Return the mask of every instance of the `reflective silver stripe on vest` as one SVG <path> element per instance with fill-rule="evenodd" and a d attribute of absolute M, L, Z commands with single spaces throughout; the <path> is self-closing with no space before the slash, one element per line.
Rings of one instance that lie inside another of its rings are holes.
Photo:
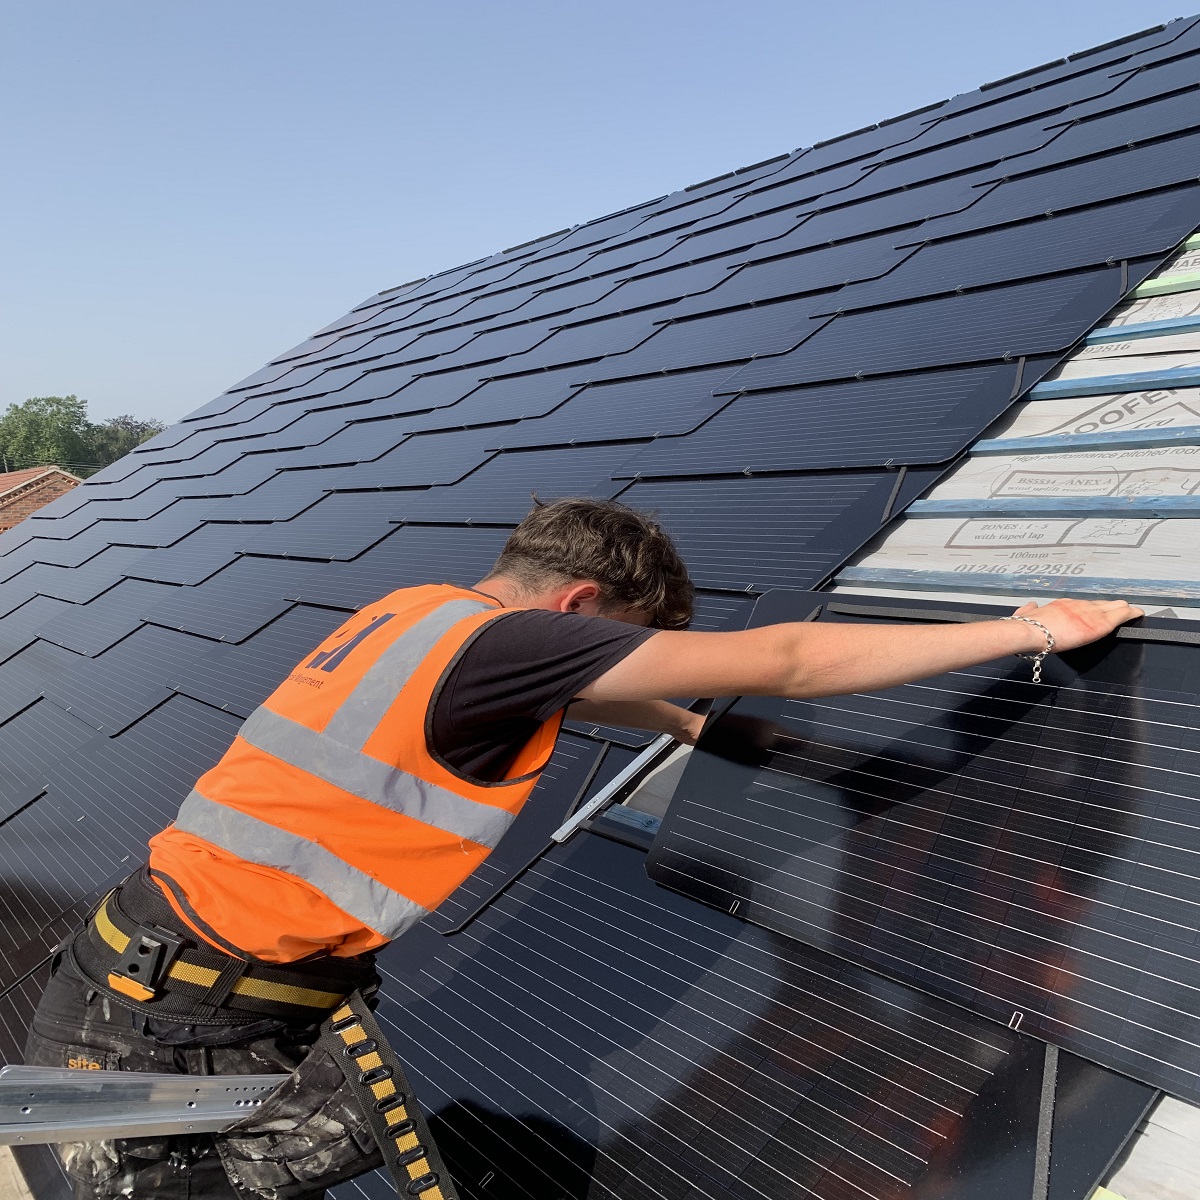
<path fill-rule="evenodd" d="M 444 603 L 409 628 L 384 651 L 333 715 L 325 729 L 325 734 L 348 746 L 358 749 L 363 748 L 417 668 L 433 647 L 455 624 L 467 617 L 497 608 L 492 604 L 466 598 Z"/>
<path fill-rule="evenodd" d="M 250 744 L 279 759 L 360 798 L 472 842 L 494 848 L 515 818 L 512 813 L 475 801 L 410 774 L 270 710 L 260 706 L 242 726 L 238 735 Z"/>
<path fill-rule="evenodd" d="M 194 790 L 183 803 L 175 824 L 182 831 L 196 835 L 245 860 L 290 873 L 317 888 L 338 907 L 384 937 L 394 939 L 428 914 L 426 910 L 313 842 L 211 800 Z"/>

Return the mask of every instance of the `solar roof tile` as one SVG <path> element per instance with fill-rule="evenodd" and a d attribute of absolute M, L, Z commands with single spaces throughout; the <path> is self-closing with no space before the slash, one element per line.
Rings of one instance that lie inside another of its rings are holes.
<path fill-rule="evenodd" d="M 1200 188 L 1195 185 L 1182 189 L 1148 194 L 1113 203 L 990 228 L 952 238 L 927 242 L 918 253 L 882 278 L 845 289 L 830 297 L 830 307 L 845 310 L 1016 280 L 1097 265 L 1122 256 L 1146 256 L 1164 253 L 1190 230 L 1200 205 Z"/>
<path fill-rule="evenodd" d="M 636 454 L 618 471 L 618 477 L 649 477 L 748 473 L 941 462 L 953 457 L 974 438 L 979 426 L 1009 407 L 1017 380 L 1016 363 L 997 363 L 903 376 L 892 376 L 740 396 L 689 437 L 657 441 Z"/>
<path fill-rule="evenodd" d="M 1187 35 L 1196 32 L 1196 18 L 1174 21 L 1127 41 L 1123 40 L 1105 49 L 1074 56 L 985 85 L 976 91 L 963 93 L 947 102 L 942 115 L 951 116 L 979 108 L 992 108 L 1052 87 L 1074 86 L 1073 80 L 1087 79 L 1099 73 L 1110 76 L 1118 65 L 1127 65 L 1130 69 L 1147 61 L 1155 61 L 1165 53 L 1174 53 L 1186 45 Z"/>
<path fill-rule="evenodd" d="M 543 416 L 565 402 L 580 386 L 572 381 L 579 368 L 568 367 L 488 379 L 457 403 L 407 418 L 405 425 L 414 432 L 443 430 Z"/>
<path fill-rule="evenodd" d="M 905 1193 L 915 1200 L 996 1200 L 1032 1183 L 1040 1057 L 1036 1044 L 814 952 L 795 953 L 767 934 L 647 884 L 638 850 L 589 837 L 539 862 L 455 941 L 426 928 L 384 962 L 388 985 L 380 1019 L 412 1028 L 408 1065 L 423 1100 L 445 1115 L 439 1143 L 458 1179 L 487 1179 L 498 1192 L 573 1195 L 588 1189 L 631 1200 L 749 1200 L 793 1190 L 834 1200 Z M 1118 1088 L 1105 1097 L 1130 1123 L 1149 1100 L 1148 1092 Z M 1058 1097 L 1063 1111 L 1077 1110 L 1089 1087 L 1106 1086 L 1093 1073 L 1081 1080 L 1064 1065 L 1064 1077 L 1080 1089 Z M 986 1126 L 994 1139 L 987 1167 L 965 1152 Z M 363 1181 L 369 1200 L 386 1197 L 386 1180 Z M 1085 1167 L 1079 1178 L 1058 1180 L 1082 1194 L 1092 1185 Z"/>
<path fill-rule="evenodd" d="M 239 556 L 254 529 L 231 528 L 227 525 L 206 523 L 201 525 L 191 533 L 160 553 L 139 555 L 125 569 L 125 574 L 133 578 L 141 578 L 159 582 L 182 584 L 197 584 Z"/>
<path fill-rule="evenodd" d="M 94 598 L 74 605 L 71 609 L 57 613 L 34 631 L 39 638 L 90 657 L 103 652 L 139 627 L 145 610 L 167 600 L 175 589 L 168 585 L 136 579 L 124 579 Z"/>
<path fill-rule="evenodd" d="M 727 276 L 719 286 L 699 296 L 691 297 L 680 306 L 678 316 L 830 289 L 839 289 L 849 283 L 888 275 L 917 251 L 914 246 L 898 245 L 895 234 L 886 235 L 807 249 L 785 256 L 752 263 Z M 827 299 L 840 308 L 841 291 Z"/>
<path fill-rule="evenodd" d="M 729 380 L 728 388 L 761 389 L 890 370 L 912 369 L 1065 350 L 1084 328 L 1097 321 L 1120 297 L 1121 271 L 1115 267 L 1082 271 L 886 308 L 837 316 L 791 353 L 752 362 Z M 922 336 L 932 328 L 938 332 L 935 341 Z"/>
<path fill-rule="evenodd" d="M 379 417 L 378 419 L 354 420 L 326 439 L 312 443 L 290 459 L 289 466 L 297 467 L 312 466 L 328 466 L 373 461 L 397 446 L 408 436 L 409 426 L 405 417 Z"/>
<path fill-rule="evenodd" d="M 1142 145 L 1024 175 L 1016 175 L 987 191 L 976 206 L 931 225 L 929 234 L 938 236 L 1041 215 L 1195 181 L 1200 171 L 1200 134 L 1190 134 L 1178 138 Z"/>
<path fill-rule="evenodd" d="M 0 586 L 0 611 L 10 611 L 36 594 L 52 596 L 78 604 L 87 603 L 115 584 L 130 567 L 145 555 L 139 548 L 109 546 L 87 559 L 85 564 L 70 567 L 39 563 L 33 564 Z"/>
<path fill-rule="evenodd" d="M 351 559 L 389 532 L 389 496 L 373 492 L 338 492 L 328 494 L 293 519 L 259 527 L 247 527 L 242 542 L 247 553 L 321 559 Z"/>
<path fill-rule="evenodd" d="M 528 370 L 588 361 L 611 355 L 625 354 L 655 333 L 655 322 L 669 315 L 669 309 L 665 306 L 658 309 L 643 310 L 579 324 L 564 325 L 536 350 L 536 354 L 516 355 L 504 364 L 503 373 L 509 373 L 509 368 Z M 495 374 L 502 374 L 498 367 Z"/>
<path fill-rule="evenodd" d="M 143 618 L 151 623 L 220 641 L 241 642 L 292 606 L 286 597 L 312 565 L 308 562 L 246 556 L 238 559 L 198 585 L 177 588 L 162 602 L 144 607 Z"/>
<path fill-rule="evenodd" d="M 580 368 L 577 373 L 580 379 L 597 381 L 652 373 L 658 371 L 745 360 L 755 355 L 779 354 L 798 345 L 820 328 L 822 321 L 812 319 L 814 311 L 822 307 L 823 297 L 811 297 L 671 322 L 662 326 L 651 339 L 631 353 L 616 356 L 606 361 Z"/>
<path fill-rule="evenodd" d="M 153 516 L 140 521 L 107 520 L 103 518 L 97 523 L 103 525 L 110 539 L 114 544 L 150 547 L 170 545 L 200 526 L 209 511 L 209 502 L 205 499 L 181 499 Z"/>
<path fill-rule="evenodd" d="M 481 465 L 490 455 L 490 448 L 496 438 L 496 426 L 462 431 L 418 433 L 407 439 L 386 454 L 368 464 L 362 464 L 353 476 L 347 476 L 351 486 L 370 488 L 411 488 L 453 484 Z"/>
<path fill-rule="evenodd" d="M 732 373 L 727 367 L 587 387 L 549 415 L 498 430 L 496 446 L 503 448 L 548 446 L 686 434 L 727 403 L 727 397 L 716 398 L 712 392 Z"/>
<path fill-rule="evenodd" d="M 756 591 L 774 587 L 814 587 L 844 557 L 846 545 L 863 541 L 878 529 L 895 479 L 893 472 L 846 472 L 668 481 L 638 481 L 619 497 L 633 507 L 654 511 L 676 541 L 697 586 L 735 591 Z"/>
<path fill-rule="evenodd" d="M 36 642 L 0 663 L 0 726 L 34 703 L 45 694 L 65 710 L 71 702 L 63 704 L 58 696 L 51 695 L 50 691 L 63 675 L 74 676 L 72 660 L 79 657 L 59 647 L 43 642 Z M 80 717 L 87 723 L 99 726 L 84 712 Z"/>
<path fill-rule="evenodd" d="M 642 240 L 633 240 L 613 248 L 600 247 L 580 266 L 573 270 L 556 277 L 558 283 L 570 282 L 578 278 L 588 278 L 631 268 L 654 261 L 678 243 L 679 237 L 675 232 L 671 232 Z"/>
<path fill-rule="evenodd" d="M 460 586 L 470 586 L 485 576 L 498 555 L 510 530 L 483 526 L 450 528 L 443 526 L 404 525 L 349 562 L 334 562 L 313 569 L 298 585 L 294 598 L 306 603 L 332 606 L 352 611 L 396 589 L 430 581 L 455 583 Z"/>
<path fill-rule="evenodd" d="M 718 256 L 746 252 L 756 247 L 768 247 L 761 254 L 773 253 L 775 241 L 792 232 L 802 214 L 792 208 L 750 219 L 730 222 L 683 238 L 664 254 L 652 260 L 655 269 L 665 269 Z"/>
<path fill-rule="evenodd" d="M 1061 128 L 1045 129 L 1035 132 L 1023 124 L 971 136 L 925 149 L 916 141 L 903 146 L 904 154 L 874 166 L 854 189 L 856 196 L 865 196 L 922 183 L 928 179 L 975 173 L 983 169 L 1021 170 L 1043 158 L 1058 162 L 1058 143 L 1064 136 Z"/>
<path fill-rule="evenodd" d="M 48 656 L 58 669 L 52 672 L 39 664 L 45 696 L 111 738 L 138 720 L 168 696 L 171 676 L 211 649 L 211 641 L 152 625 L 143 625 L 98 655 L 87 658 L 45 642 L 37 642 L 8 663 L 17 667 L 28 658 L 42 665 Z"/>
<path fill-rule="evenodd" d="M 383 369 L 365 374 L 360 381 L 346 390 L 347 400 L 388 400 L 392 402 L 387 408 L 394 412 L 419 412 L 456 403 L 478 385 L 479 372 L 473 369 L 414 375 L 413 368 L 405 367 Z M 378 406 L 373 412 L 385 411 L 384 406 Z"/>
<path fill-rule="evenodd" d="M 15 794 L 24 795 L 30 785 L 44 786 L 48 772 L 59 758 L 91 740 L 96 735 L 96 730 L 48 700 L 42 699 L 0 726 L 0 797 L 11 797 Z"/>
<path fill-rule="evenodd" d="M 851 192 L 843 194 L 836 205 L 809 209 L 811 214 L 790 233 L 768 244 L 760 258 L 889 230 L 912 230 L 897 242 L 917 240 L 916 230 L 926 222 L 952 214 L 964 214 L 959 220 L 964 223 L 966 214 L 997 184 L 986 180 L 979 174 L 936 181 L 886 194 L 873 194 L 862 198 Z"/>
<path fill-rule="evenodd" d="M 546 288 L 531 295 L 524 292 L 520 293 L 520 303 L 512 312 L 513 317 L 529 320 L 584 310 L 606 295 L 619 285 L 619 280 L 610 275 L 580 279 L 574 283 Z"/>
<path fill-rule="evenodd" d="M 654 305 L 662 305 L 682 297 L 693 297 L 697 294 L 705 293 L 720 283 L 738 263 L 723 259 L 717 259 L 649 273 L 631 278 L 609 293 L 594 306 L 593 312 L 621 312 Z M 670 315 L 680 310 L 676 306 Z"/>
<path fill-rule="evenodd" d="M 622 443 L 563 448 L 516 450 L 499 453 L 449 491 L 431 489 L 421 492 L 397 493 L 393 499 L 397 518 L 425 522 L 483 522 L 515 525 L 530 509 L 534 492 L 543 500 L 581 494 L 610 499 L 624 484 L 612 481 L 612 473 L 630 454 L 632 443 Z M 503 427 L 485 430 L 490 445 L 496 441 Z"/>
<path fill-rule="evenodd" d="M 633 240 L 651 237 L 668 232 L 684 233 L 697 222 L 710 219 L 722 213 L 737 200 L 736 191 L 731 188 L 706 195 L 688 192 L 673 194 L 679 201 L 673 204 L 665 203 L 627 234 L 609 239 L 605 247 L 616 247 Z"/>
<path fill-rule="evenodd" d="M 521 269 L 503 281 L 503 294 L 508 295 L 513 288 L 527 289 L 538 285 L 545 287 L 557 281 L 561 277 L 581 269 L 598 249 L 595 244 L 571 251 L 560 251 L 556 246 L 553 254 L 537 256 L 523 265 Z M 485 301 L 496 295 L 494 291 L 486 290 L 479 295 L 479 301 Z M 469 318 L 470 314 L 464 311 L 464 317 Z"/>
<path fill-rule="evenodd" d="M 1109 77 L 1115 86 L 1092 99 L 1078 101 L 1062 114 L 1062 121 L 1086 119 L 1167 95 L 1175 90 L 1195 88 L 1197 80 L 1196 50 L 1179 57 L 1133 71 L 1119 69 Z"/>
<path fill-rule="evenodd" d="M 1197 106 L 1200 96 L 1195 88 L 1183 93 L 1098 115 L 1071 125 L 1044 149 L 1014 163 L 1018 170 L 1033 169 L 1133 146 L 1149 139 L 1159 140 L 1195 130 L 1200 121 Z"/>
<path fill-rule="evenodd" d="M 593 247 L 619 236 L 643 222 L 652 210 L 653 202 L 632 207 L 576 226 L 551 248 L 554 255 L 575 251 L 584 247 Z M 539 260 L 545 256 L 535 254 L 534 259 Z"/>

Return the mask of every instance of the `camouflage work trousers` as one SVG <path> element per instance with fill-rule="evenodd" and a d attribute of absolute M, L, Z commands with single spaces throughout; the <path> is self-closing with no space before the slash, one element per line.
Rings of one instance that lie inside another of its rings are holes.
<path fill-rule="evenodd" d="M 338 1065 L 317 1045 L 317 1028 L 298 1029 L 270 1019 L 236 1027 L 173 1024 L 144 1016 L 92 988 L 66 961 L 54 972 L 35 1013 L 26 1048 L 26 1063 L 33 1065 L 205 1075 L 291 1072 L 291 1076 L 271 1097 L 233 1129 L 222 1133 L 63 1143 L 55 1148 L 80 1200 L 320 1200 L 326 1189 L 382 1164 L 367 1122 Z"/>

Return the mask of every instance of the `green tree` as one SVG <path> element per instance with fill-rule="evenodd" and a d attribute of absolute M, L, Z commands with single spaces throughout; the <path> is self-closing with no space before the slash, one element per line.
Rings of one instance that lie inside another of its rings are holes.
<path fill-rule="evenodd" d="M 91 452 L 94 459 L 100 466 L 106 466 L 116 461 L 137 446 L 165 429 L 165 423 L 153 419 L 143 420 L 127 414 L 109 418 L 100 424 L 91 426 Z"/>
<path fill-rule="evenodd" d="M 8 470 L 49 463 L 64 465 L 81 465 L 95 462 L 92 444 L 92 427 L 88 419 L 86 402 L 73 395 L 33 397 L 20 404 L 10 404 L 0 419 L 0 453 Z"/>
<path fill-rule="evenodd" d="M 73 395 L 59 397 L 33 397 L 20 404 L 10 404 L 0 418 L 0 470 L 14 470 L 55 463 L 84 476 L 110 464 L 166 427 L 161 421 L 145 420 L 127 414 L 113 417 L 99 424 L 88 421 L 87 403 Z"/>

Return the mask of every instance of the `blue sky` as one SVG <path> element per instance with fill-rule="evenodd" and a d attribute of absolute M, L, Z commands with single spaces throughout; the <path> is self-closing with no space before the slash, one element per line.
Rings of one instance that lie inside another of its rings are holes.
<path fill-rule="evenodd" d="M 373 292 L 978 86 L 984 82 L 1187 13 L 1174 3 L 1065 0 L 787 2 L 783 0 L 321 0 L 2 0 L 0 34 L 0 123 L 5 181 L 0 193 L 0 225 L 7 234 L 0 292 L 0 403 L 71 391 L 89 400 L 94 419 L 124 412 L 174 421 Z"/>

